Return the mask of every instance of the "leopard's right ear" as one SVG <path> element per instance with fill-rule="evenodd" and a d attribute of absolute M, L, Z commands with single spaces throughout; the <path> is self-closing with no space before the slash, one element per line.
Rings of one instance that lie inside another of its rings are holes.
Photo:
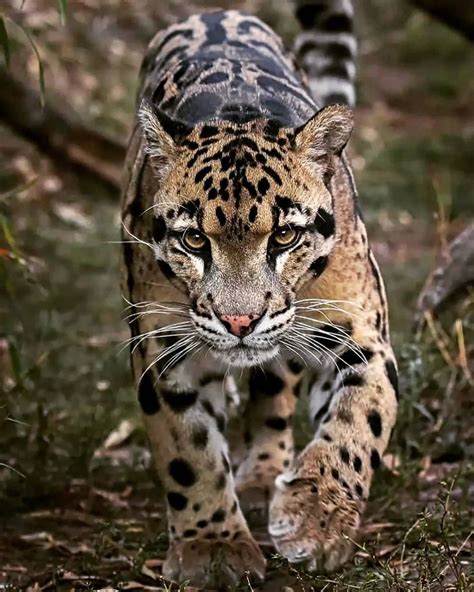
<path fill-rule="evenodd" d="M 180 122 L 173 119 L 147 101 L 143 100 L 138 111 L 138 117 L 144 133 L 146 141 L 147 151 L 151 158 L 154 165 L 162 171 L 165 168 L 172 162 L 177 152 L 179 146 L 192 129 Z"/>

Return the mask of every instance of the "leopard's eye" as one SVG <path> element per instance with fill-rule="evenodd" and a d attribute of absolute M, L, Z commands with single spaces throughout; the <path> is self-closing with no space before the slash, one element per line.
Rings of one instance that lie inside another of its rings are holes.
<path fill-rule="evenodd" d="M 299 236 L 299 232 L 294 228 L 288 225 L 278 229 L 273 233 L 272 238 L 275 246 L 282 248 L 286 248 L 294 244 L 297 240 Z"/>
<path fill-rule="evenodd" d="M 184 247 L 189 250 L 194 252 L 202 250 L 207 244 L 207 239 L 204 234 L 199 231 L 195 229 L 188 229 L 182 236 L 181 241 Z"/>

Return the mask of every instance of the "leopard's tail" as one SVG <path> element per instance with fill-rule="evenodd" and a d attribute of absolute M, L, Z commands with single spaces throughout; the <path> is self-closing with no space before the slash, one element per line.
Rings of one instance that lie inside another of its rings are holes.
<path fill-rule="evenodd" d="M 296 16 L 302 28 L 295 40 L 294 49 L 298 62 L 308 76 L 310 89 L 314 99 L 319 105 L 323 106 L 333 103 L 343 103 L 351 106 L 355 105 L 355 90 L 354 85 L 356 69 L 355 63 L 357 52 L 357 43 L 353 30 L 353 8 L 351 0 L 295 0 L 296 8 Z"/>

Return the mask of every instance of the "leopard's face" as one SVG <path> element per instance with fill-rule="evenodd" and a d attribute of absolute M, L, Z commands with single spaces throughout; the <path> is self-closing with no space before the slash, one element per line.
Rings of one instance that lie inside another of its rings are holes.
<path fill-rule="evenodd" d="M 166 276 L 188 294 L 190 305 L 190 314 L 196 333 L 210 348 L 212 354 L 235 366 L 251 366 L 276 356 L 283 344 L 292 347 L 288 331 L 294 321 L 296 291 L 301 285 L 323 272 L 334 243 L 335 229 L 333 202 L 328 183 L 333 155 L 336 151 L 328 138 L 328 120 L 337 128 L 335 133 L 340 135 L 338 146 L 341 150 L 350 132 L 347 109 L 338 108 L 330 119 L 323 117 L 317 123 L 312 120 L 300 131 L 273 128 L 265 121 L 236 126 L 227 123 L 209 124 L 195 129 L 178 145 L 169 143 L 167 155 L 163 150 L 158 154 L 150 141 L 150 155 L 157 160 L 157 174 L 161 176 L 153 210 L 153 245 L 158 263 Z M 345 123 L 344 134 L 338 129 Z"/>

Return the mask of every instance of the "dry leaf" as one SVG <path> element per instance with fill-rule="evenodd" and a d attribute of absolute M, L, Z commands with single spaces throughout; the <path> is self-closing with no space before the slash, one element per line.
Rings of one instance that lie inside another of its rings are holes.
<path fill-rule="evenodd" d="M 123 420 L 116 429 L 111 432 L 107 437 L 104 442 L 101 448 L 108 449 L 116 447 L 124 443 L 130 436 L 136 428 L 136 423 L 129 420 Z"/>

